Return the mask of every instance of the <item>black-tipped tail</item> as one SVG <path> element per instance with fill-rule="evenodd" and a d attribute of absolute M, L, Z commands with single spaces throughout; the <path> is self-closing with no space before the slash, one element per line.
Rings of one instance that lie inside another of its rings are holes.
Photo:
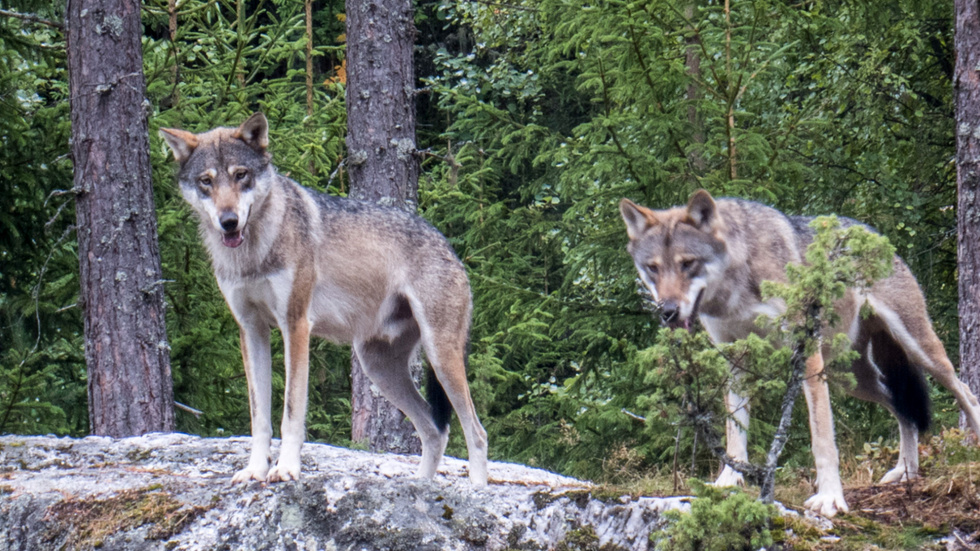
<path fill-rule="evenodd" d="M 444 389 L 438 380 L 433 370 L 429 368 L 426 374 L 426 392 L 427 400 L 430 405 L 432 413 L 432 418 L 437 428 L 441 432 L 445 432 L 448 428 L 450 423 L 452 411 L 452 406 Z"/>
<path fill-rule="evenodd" d="M 875 315 L 864 322 L 872 324 L 873 328 L 870 332 L 871 352 L 874 362 L 884 375 L 884 383 L 891 395 L 891 404 L 897 416 L 906 422 L 915 426 L 920 433 L 928 429 L 931 422 L 931 407 L 928 387 L 921 368 L 912 363 L 908 355 L 890 333 L 882 320 Z"/>

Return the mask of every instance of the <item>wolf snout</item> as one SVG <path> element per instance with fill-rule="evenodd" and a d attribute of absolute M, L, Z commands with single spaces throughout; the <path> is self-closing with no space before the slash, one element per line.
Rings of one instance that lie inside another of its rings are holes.
<path fill-rule="evenodd" d="M 685 317 L 682 315 L 681 306 L 676 300 L 668 299 L 660 304 L 660 315 L 662 325 L 672 329 L 683 328 L 689 331 L 691 330 L 691 323 L 692 315 Z"/>
<path fill-rule="evenodd" d="M 676 324 L 680 315 L 680 309 L 677 301 L 668 299 L 661 304 L 661 320 L 664 324 L 671 325 Z"/>
<path fill-rule="evenodd" d="M 239 219 L 236 213 L 230 211 L 226 211 L 220 214 L 219 221 L 222 229 L 226 232 L 233 232 L 238 229 Z"/>
<path fill-rule="evenodd" d="M 221 213 L 218 221 L 223 231 L 222 236 L 222 242 L 226 247 L 233 248 L 240 246 L 243 241 L 242 231 L 239 228 L 240 220 L 237 214 L 233 211 L 228 210 Z"/>

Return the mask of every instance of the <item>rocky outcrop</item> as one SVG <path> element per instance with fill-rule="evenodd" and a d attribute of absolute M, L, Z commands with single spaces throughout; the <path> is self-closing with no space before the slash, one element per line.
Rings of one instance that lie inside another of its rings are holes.
<path fill-rule="evenodd" d="M 181 434 L 153 434 L 125 439 L 89 437 L 83 439 L 9 436 L 0 438 L 0 551 L 49 549 L 188 550 L 250 549 L 325 550 L 618 549 L 647 550 L 650 532 L 662 526 L 662 511 L 687 508 L 687 498 L 637 498 L 598 495 L 589 483 L 518 465 L 491 462 L 489 487 L 477 490 L 468 483 L 465 461 L 446 457 L 434 481 L 411 478 L 418 458 L 360 452 L 319 444 L 307 444 L 303 451 L 303 478 L 293 483 L 230 485 L 231 474 L 246 463 L 249 438 L 209 439 Z"/>

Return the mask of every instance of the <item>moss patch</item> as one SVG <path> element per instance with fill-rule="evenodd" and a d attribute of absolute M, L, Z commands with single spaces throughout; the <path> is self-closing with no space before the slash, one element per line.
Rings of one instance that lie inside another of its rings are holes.
<path fill-rule="evenodd" d="M 200 506 L 188 506 L 175 499 L 158 485 L 123 491 L 104 499 L 79 498 L 62 501 L 49 508 L 44 520 L 53 522 L 54 526 L 47 535 L 47 541 L 53 541 L 68 533 L 63 546 L 69 549 L 100 547 L 108 536 L 123 531 L 131 530 L 148 524 L 152 525 L 146 537 L 151 540 L 167 539 L 179 532 L 188 524 L 209 508 Z"/>

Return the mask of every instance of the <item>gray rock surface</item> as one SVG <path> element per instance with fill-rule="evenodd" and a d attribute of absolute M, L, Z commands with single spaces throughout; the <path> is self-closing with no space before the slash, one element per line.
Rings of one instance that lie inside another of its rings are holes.
<path fill-rule="evenodd" d="M 518 465 L 492 462 L 489 487 L 477 490 L 468 483 L 465 461 L 446 457 L 435 480 L 412 479 L 418 458 L 368 453 L 318 444 L 304 445 L 302 480 L 293 483 L 230 485 L 231 475 L 247 462 L 249 438 L 210 439 L 180 434 L 154 434 L 125 439 L 0 436 L 0 550 L 90 549 L 121 550 L 347 550 L 596 549 L 647 549 L 649 533 L 663 526 L 662 511 L 688 508 L 687 498 L 631 498 L 627 496 L 597 496 L 589 483 Z"/>

